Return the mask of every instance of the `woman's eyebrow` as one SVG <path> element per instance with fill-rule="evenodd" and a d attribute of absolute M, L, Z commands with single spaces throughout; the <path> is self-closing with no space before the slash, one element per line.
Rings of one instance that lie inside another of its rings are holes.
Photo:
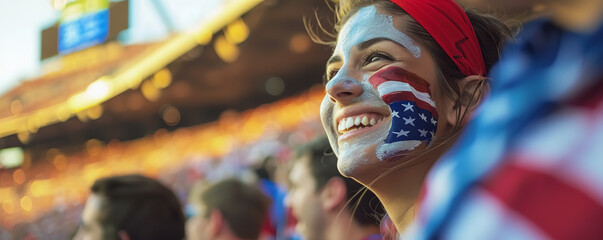
<path fill-rule="evenodd" d="M 386 41 L 391 41 L 390 39 L 382 37 L 378 37 L 380 38 L 375 38 L 364 41 L 356 45 L 360 51 L 364 50 L 379 42 Z M 333 63 L 335 62 L 339 62 L 341 61 L 341 57 L 337 55 L 335 56 L 333 56 L 327 61 L 326 66 L 328 66 Z"/>
<path fill-rule="evenodd" d="M 331 64 L 335 62 L 339 62 L 341 61 L 341 57 L 337 55 L 336 56 L 332 56 L 327 62 L 326 65 L 327 67 Z"/>
<path fill-rule="evenodd" d="M 379 42 L 384 41 L 391 41 L 391 40 L 387 38 L 379 37 L 380 38 L 375 38 L 364 41 L 358 44 L 357 45 L 358 49 L 361 51 L 366 49 Z"/>

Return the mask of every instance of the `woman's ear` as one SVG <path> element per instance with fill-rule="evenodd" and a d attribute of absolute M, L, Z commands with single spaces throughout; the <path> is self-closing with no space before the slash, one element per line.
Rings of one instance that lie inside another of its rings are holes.
<path fill-rule="evenodd" d="M 321 192 L 321 198 L 324 209 L 330 211 L 339 211 L 341 206 L 345 205 L 347 193 L 347 188 L 344 180 L 340 177 L 333 177 L 327 181 Z"/>
<path fill-rule="evenodd" d="M 119 239 L 122 240 L 130 240 L 130 238 L 126 231 L 122 230 L 121 229 L 118 233 Z"/>
<path fill-rule="evenodd" d="M 213 209 L 210 214 L 209 221 L 209 223 L 207 227 L 208 235 L 213 238 L 217 236 L 222 230 L 224 222 L 224 220 L 222 214 L 219 210 L 215 209 Z"/>
<path fill-rule="evenodd" d="M 475 75 L 470 75 L 458 81 L 460 93 L 457 99 L 455 99 L 451 109 L 447 113 L 446 119 L 452 126 L 463 126 L 471 119 L 471 114 L 489 92 L 489 84 L 486 77 Z"/>

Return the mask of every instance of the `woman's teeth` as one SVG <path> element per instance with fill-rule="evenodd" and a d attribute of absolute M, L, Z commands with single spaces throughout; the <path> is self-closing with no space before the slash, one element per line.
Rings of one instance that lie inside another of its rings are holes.
<path fill-rule="evenodd" d="M 339 133 L 343 133 L 348 132 L 352 130 L 361 129 L 365 127 L 370 127 L 374 125 L 382 120 L 382 117 L 375 116 L 359 115 L 360 116 L 355 116 L 351 117 L 343 118 L 339 121 L 338 127 L 338 131 Z"/>

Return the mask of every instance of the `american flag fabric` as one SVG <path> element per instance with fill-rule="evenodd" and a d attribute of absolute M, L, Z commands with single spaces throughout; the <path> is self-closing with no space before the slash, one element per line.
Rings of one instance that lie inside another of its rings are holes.
<path fill-rule="evenodd" d="M 430 96 L 429 83 L 416 75 L 398 67 L 390 67 L 374 74 L 369 80 L 370 84 L 377 90 L 384 101 L 391 108 L 392 114 L 392 121 L 391 128 L 383 146 L 379 149 L 377 154 L 381 160 L 394 154 L 412 150 L 423 142 L 429 143 L 436 131 L 438 115 L 433 101 Z"/>
<path fill-rule="evenodd" d="M 475 119 L 468 125 L 454 148 L 435 164 L 427 178 L 415 227 L 399 239 L 603 239 L 603 43 L 603 26 L 590 33 L 578 33 L 568 32 L 545 20 L 538 20 L 525 27 L 517 42 L 506 48 L 500 62 L 490 74 L 493 80 L 491 96 L 485 101 L 477 112 Z"/>

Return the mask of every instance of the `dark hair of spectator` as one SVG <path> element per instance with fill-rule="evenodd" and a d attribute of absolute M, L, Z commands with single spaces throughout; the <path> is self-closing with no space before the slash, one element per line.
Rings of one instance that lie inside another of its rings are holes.
<path fill-rule="evenodd" d="M 347 178 L 341 175 L 337 168 L 337 159 L 335 155 L 332 151 L 327 138 L 322 137 L 311 142 L 296 149 L 295 158 L 301 160 L 303 157 L 308 156 L 307 160 L 310 168 L 311 173 L 314 178 L 316 185 L 316 190 L 321 191 L 329 180 L 334 177 L 338 177 L 343 179 L 346 185 L 347 191 L 348 208 L 353 214 L 355 220 L 362 226 L 371 225 L 379 225 L 385 214 L 385 210 L 378 198 L 370 191 L 362 185 L 351 178 Z"/>
<path fill-rule="evenodd" d="M 267 216 L 271 200 L 265 195 L 261 191 L 257 186 L 247 184 L 235 179 L 226 179 L 207 187 L 203 192 L 201 196 L 201 202 L 206 208 L 205 217 L 209 217 L 212 210 L 216 209 L 221 213 L 224 219 L 229 225 L 234 234 L 240 238 L 247 239 L 258 239 L 263 223 Z"/>
<path fill-rule="evenodd" d="M 170 189 L 153 179 L 139 175 L 126 175 L 124 176 L 117 176 L 99 179 L 92 185 L 91 189 L 92 193 L 98 195 L 102 200 L 100 208 L 101 216 L 100 222 L 103 229 L 103 239 L 118 239 L 118 232 L 123 230 L 127 233 L 131 240 L 145 240 L 184 239 L 185 234 L 184 226 L 185 218 L 179 200 Z"/>

